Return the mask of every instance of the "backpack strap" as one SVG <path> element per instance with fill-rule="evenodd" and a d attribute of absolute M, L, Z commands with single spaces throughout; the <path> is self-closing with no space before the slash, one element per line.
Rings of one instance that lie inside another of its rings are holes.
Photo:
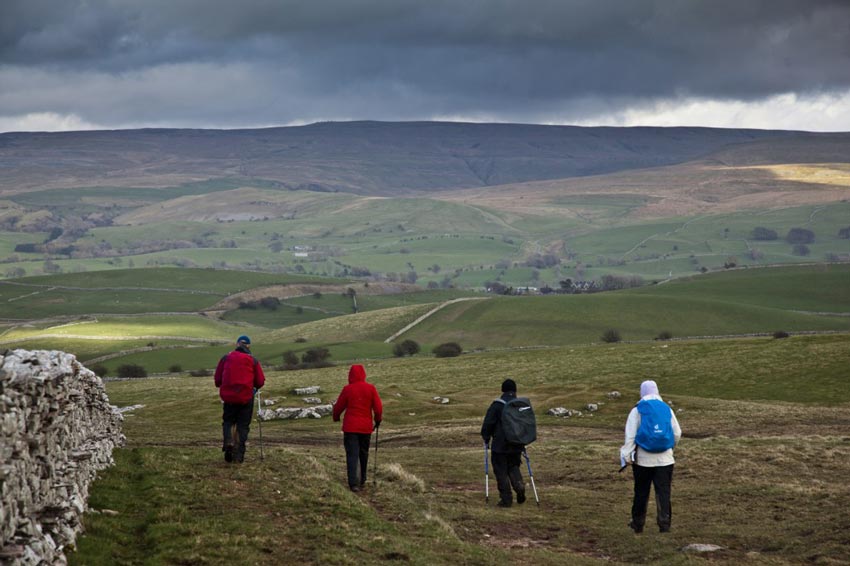
<path fill-rule="evenodd" d="M 504 400 L 500 398 L 498 398 L 494 400 L 494 402 L 498 402 L 503 404 L 506 405 L 507 405 L 507 402 Z"/>

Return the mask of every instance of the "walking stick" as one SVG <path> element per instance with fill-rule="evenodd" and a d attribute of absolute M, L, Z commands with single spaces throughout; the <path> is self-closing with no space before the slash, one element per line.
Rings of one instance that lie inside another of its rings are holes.
<path fill-rule="evenodd" d="M 260 458 L 262 462 L 264 460 L 263 439 L 262 429 L 261 406 L 262 407 L 260 390 L 258 388 L 256 396 L 258 408 L 257 409 L 257 414 L 259 430 L 260 448 Z"/>
<path fill-rule="evenodd" d="M 485 478 L 485 505 L 489 503 L 489 469 L 488 452 L 489 444 L 486 442 L 484 442 L 484 456 Z"/>
<path fill-rule="evenodd" d="M 379 428 L 379 424 L 376 424 L 374 429 L 375 431 L 375 453 L 373 469 L 373 486 L 376 486 L 377 482 L 377 462 L 378 448 Z"/>
<path fill-rule="evenodd" d="M 523 453 L 526 459 L 529 475 L 531 482 L 536 502 L 539 507 L 540 504 L 539 499 L 534 480 L 532 469 L 530 463 L 530 458 L 528 457 L 527 450 L 523 447 Z"/>

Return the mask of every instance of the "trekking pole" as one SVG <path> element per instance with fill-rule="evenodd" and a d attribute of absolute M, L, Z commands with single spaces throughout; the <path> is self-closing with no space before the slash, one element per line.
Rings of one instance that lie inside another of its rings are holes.
<path fill-rule="evenodd" d="M 257 409 L 257 414 L 259 430 L 260 448 L 260 458 L 262 462 L 264 460 L 263 439 L 262 429 L 261 406 L 262 407 L 260 390 L 258 388 L 256 395 L 258 408 Z"/>
<path fill-rule="evenodd" d="M 484 445 L 484 456 L 485 478 L 485 504 L 489 504 L 489 470 L 488 451 L 489 445 L 485 440 Z"/>
<path fill-rule="evenodd" d="M 375 432 L 375 453 L 373 469 L 373 486 L 377 486 L 377 464 L 378 446 L 379 430 L 379 426 L 377 423 L 374 428 Z"/>
<path fill-rule="evenodd" d="M 529 475 L 531 482 L 536 502 L 539 507 L 540 504 L 539 499 L 534 480 L 532 469 L 530 463 L 530 458 L 528 457 L 527 450 L 523 447 L 523 453 L 526 459 Z"/>

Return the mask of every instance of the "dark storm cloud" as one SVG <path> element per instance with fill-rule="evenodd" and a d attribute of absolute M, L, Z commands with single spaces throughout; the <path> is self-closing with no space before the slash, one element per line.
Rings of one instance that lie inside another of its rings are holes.
<path fill-rule="evenodd" d="M 563 114 L 638 101 L 688 96 L 748 100 L 784 93 L 840 92 L 850 88 L 850 1 L 817 0 L 316 0 L 2 0 L 0 6 L 0 110 L 74 112 L 93 122 L 143 122 L 155 116 L 225 123 L 270 123 L 338 117 L 395 119 L 475 113 L 531 120 L 555 111 Z M 47 87 L 41 106 L 12 94 Z M 106 100 L 112 100 L 120 108 L 104 109 Z"/>

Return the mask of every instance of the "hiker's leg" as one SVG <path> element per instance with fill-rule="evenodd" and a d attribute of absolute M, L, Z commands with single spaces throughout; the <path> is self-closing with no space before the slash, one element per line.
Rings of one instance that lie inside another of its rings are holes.
<path fill-rule="evenodd" d="M 665 532 L 670 529 L 672 516 L 671 499 L 671 488 L 673 471 L 674 465 L 670 465 L 656 468 L 653 478 L 657 509 L 657 523 L 661 531 Z"/>
<path fill-rule="evenodd" d="M 507 506 L 511 506 L 513 499 L 513 494 L 511 490 L 511 485 L 508 470 L 508 454 L 492 452 L 491 460 L 494 474 L 496 478 L 498 489 L 500 496 L 500 503 Z"/>
<path fill-rule="evenodd" d="M 632 517 L 632 524 L 634 529 L 642 529 L 645 523 L 648 502 L 655 468 L 640 466 L 634 463 L 633 467 L 634 483 L 634 496 L 632 509 L 631 513 Z"/>
<path fill-rule="evenodd" d="M 508 464 L 508 474 L 511 486 L 516 493 L 519 500 L 524 499 L 525 489 L 523 478 L 521 472 L 521 454 L 507 454 Z"/>
<path fill-rule="evenodd" d="M 349 487 L 352 488 L 359 487 L 358 469 L 359 467 L 359 441 L 357 433 L 344 433 L 344 444 L 346 455 L 347 479 Z"/>
<path fill-rule="evenodd" d="M 237 423 L 237 427 L 239 438 L 239 444 L 237 452 L 237 461 L 243 461 L 246 448 L 246 442 L 248 438 L 250 426 L 253 415 L 253 397 L 249 402 L 243 405 L 239 406 L 239 410 Z"/>
<path fill-rule="evenodd" d="M 360 470 L 359 485 L 363 486 L 366 482 L 371 434 L 358 434 L 359 448 L 359 452 L 358 454 L 359 458 Z"/>

